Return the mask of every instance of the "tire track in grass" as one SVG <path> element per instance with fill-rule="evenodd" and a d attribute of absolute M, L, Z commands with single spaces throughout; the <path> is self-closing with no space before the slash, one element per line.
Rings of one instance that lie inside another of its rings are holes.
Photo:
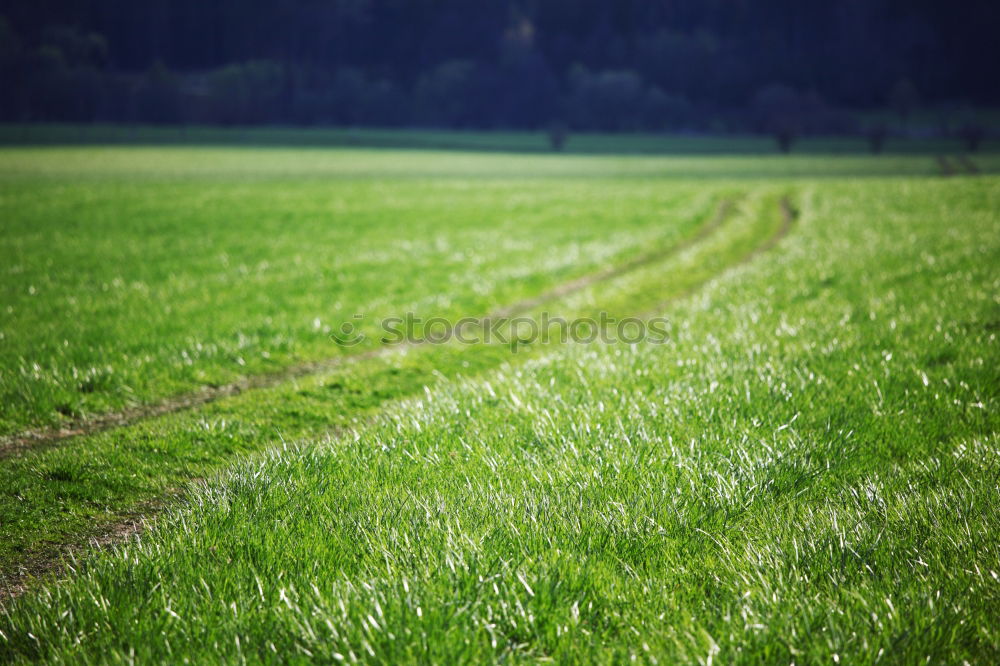
<path fill-rule="evenodd" d="M 942 176 L 947 177 L 953 176 L 956 172 L 954 167 L 947 157 L 943 155 L 939 155 L 936 159 L 937 164 L 940 170 Z"/>
<path fill-rule="evenodd" d="M 959 175 L 976 175 L 982 172 L 979 167 L 968 155 L 963 154 L 950 158 L 944 155 L 939 155 L 936 159 L 937 164 L 942 176 L 947 177 Z"/>
<path fill-rule="evenodd" d="M 68 555 L 71 562 L 91 549 L 98 549 L 122 542 L 144 531 L 151 519 L 173 500 L 183 496 L 182 488 L 170 487 L 161 494 L 119 510 L 117 518 L 101 524 L 88 534 L 78 535 L 76 541 L 69 540 L 59 546 L 59 552 L 29 556 L 20 562 L 16 571 L 0 575 L 0 601 L 20 596 L 34 586 L 32 581 L 42 580 L 74 568 L 65 562 Z M 778 201 L 783 223 L 775 233 L 769 235 L 749 251 L 692 286 L 675 294 L 664 305 L 676 302 L 691 295 L 717 277 L 775 247 L 790 231 L 798 214 L 787 196 Z M 728 199 L 722 202 L 715 216 L 694 235 L 675 246 L 672 251 L 659 251 L 634 260 L 626 264 L 632 268 L 668 259 L 673 255 L 691 247 L 707 237 L 727 220 L 735 208 L 734 200 Z M 524 312 L 544 303 L 627 273 L 621 266 L 592 275 L 588 280 L 574 280 L 572 290 L 563 285 L 545 293 L 546 298 L 538 297 L 510 307 L 506 316 L 518 312 Z M 344 430 L 335 427 L 327 434 L 332 436 Z M 424 346 L 410 343 L 401 347 Z M 385 348 L 384 353 L 396 348 Z M 191 483 L 197 483 L 198 479 L 192 478 Z"/>
<path fill-rule="evenodd" d="M 398 348 L 413 346 L 416 342 L 392 347 L 385 346 L 358 353 L 298 364 L 277 372 L 248 376 L 222 386 L 206 387 L 156 403 L 136 406 L 72 422 L 59 427 L 37 428 L 0 438 L 0 460 L 24 451 L 51 446 L 70 438 L 94 434 L 108 430 L 133 424 L 140 421 L 198 407 L 252 390 L 273 387 L 286 382 L 334 370 L 347 364 L 360 362 L 382 356 Z M 668 247 L 644 254 L 622 264 L 563 283 L 533 298 L 520 301 L 497 310 L 480 319 L 478 325 L 487 325 L 493 320 L 506 318 L 527 312 L 539 306 L 653 263 L 664 260 L 697 244 L 719 229 L 732 212 L 734 204 L 733 198 L 724 198 L 713 215 L 694 234 Z"/>
<path fill-rule="evenodd" d="M 799 210 L 793 205 L 789 196 L 785 195 L 779 201 L 779 207 L 782 218 L 782 224 L 777 233 L 770 238 L 765 243 L 754 250 L 751 254 L 744 257 L 741 263 L 745 263 L 753 259 L 758 255 L 770 251 L 787 236 L 788 236 L 799 216 Z"/>
<path fill-rule="evenodd" d="M 960 155 L 957 159 L 960 164 L 968 174 L 979 174 L 980 170 L 977 164 L 966 155 Z"/>
<path fill-rule="evenodd" d="M 653 308 L 644 312 L 640 316 L 644 318 L 659 316 L 674 303 L 692 295 L 704 287 L 710 281 L 749 263 L 761 255 L 770 251 L 774 248 L 786 237 L 790 234 L 799 216 L 799 211 L 793 204 L 789 195 L 783 195 L 778 202 L 778 210 L 781 220 L 780 226 L 774 232 L 735 261 L 727 265 L 708 278 L 659 303 Z"/>
<path fill-rule="evenodd" d="M 159 511 L 173 498 L 181 496 L 181 489 L 171 489 L 162 496 L 138 504 L 118 515 L 116 520 L 102 524 L 86 536 L 86 541 L 61 543 L 61 553 L 57 556 L 39 556 L 27 558 L 16 572 L 0 572 L 0 612 L 3 612 L 3 601 L 10 599 L 15 599 L 29 591 L 32 587 L 31 583 L 49 576 L 61 574 L 67 571 L 74 572 L 77 558 L 83 556 L 89 551 L 97 551 L 123 542 L 142 533 L 148 524 L 146 517 Z"/>
<path fill-rule="evenodd" d="M 488 316 L 485 320 L 509 317 L 527 312 L 547 303 L 583 290 L 600 282 L 608 281 L 645 266 L 662 261 L 699 243 L 719 229 L 732 213 L 735 203 L 734 199 L 728 198 L 722 201 L 716 213 L 707 224 L 702 225 L 694 235 L 670 247 L 643 255 L 621 265 L 562 284 L 534 298 L 524 300 L 499 310 Z"/>

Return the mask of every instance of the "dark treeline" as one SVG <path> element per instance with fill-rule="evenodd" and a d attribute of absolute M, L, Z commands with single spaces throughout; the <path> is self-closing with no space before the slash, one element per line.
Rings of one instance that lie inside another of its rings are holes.
<path fill-rule="evenodd" d="M 535 128 L 557 123 L 576 129 L 616 130 L 663 129 L 835 132 L 851 129 L 848 109 L 893 106 L 903 119 L 919 103 L 946 106 L 996 104 L 1000 99 L 994 68 L 1000 60 L 997 0 L 816 0 L 237 0 L 39 0 L 0 3 L 0 119 L 174 123 L 343 125 Z"/>

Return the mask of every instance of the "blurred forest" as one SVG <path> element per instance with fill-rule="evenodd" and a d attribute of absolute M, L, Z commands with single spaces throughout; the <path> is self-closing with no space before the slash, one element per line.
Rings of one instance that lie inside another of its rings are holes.
<path fill-rule="evenodd" d="M 41 121 L 505 128 L 563 127 L 575 130 L 763 131 L 780 134 L 857 132 L 856 109 L 891 108 L 896 126 L 904 128 L 915 108 L 936 108 L 943 125 L 961 122 L 968 109 L 1000 103 L 995 68 L 1000 59 L 1000 4 L 994 0 L 937 1 L 929 0 L 659 0 L 142 0 L 37 0 L 33 2 L 0 1 L 0 121 Z"/>

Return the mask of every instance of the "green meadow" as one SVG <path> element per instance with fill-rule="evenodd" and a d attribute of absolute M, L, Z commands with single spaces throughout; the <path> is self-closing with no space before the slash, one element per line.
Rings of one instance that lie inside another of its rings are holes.
<path fill-rule="evenodd" d="M 312 662 L 435 663 L 516 661 L 686 663 L 989 663 L 1000 660 L 1000 164 L 996 152 L 964 156 L 955 144 L 914 144 L 871 157 L 858 144 L 820 140 L 787 157 L 753 138 L 726 147 L 714 139 L 571 137 L 568 154 L 545 154 L 541 136 L 451 133 L 147 131 L 140 146 L 124 128 L 61 128 L 36 137 L 32 128 L 7 126 L 0 135 L 0 350 L 0 659 L 6 662 Z M 502 321 L 502 340 L 428 342 L 432 320 L 512 318 L 637 321 L 666 333 L 626 341 L 544 340 Z M 411 344 L 389 344 L 384 321 L 409 314 L 416 320 Z"/>

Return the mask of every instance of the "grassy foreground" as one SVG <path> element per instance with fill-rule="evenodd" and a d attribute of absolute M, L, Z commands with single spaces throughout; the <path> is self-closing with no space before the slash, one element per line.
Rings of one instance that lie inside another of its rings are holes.
<path fill-rule="evenodd" d="M 545 306 L 571 316 L 606 309 L 619 315 L 665 311 L 671 322 L 668 344 L 534 346 L 514 356 L 502 347 L 425 347 L 2 461 L 7 542 L 6 564 L 203 476 L 140 538 L 78 560 L 67 579 L 0 602 L 0 655 L 10 661 L 354 660 L 386 662 L 480 660 L 830 662 L 996 661 L 1000 656 L 1000 442 L 998 435 L 1000 291 L 1000 183 L 995 176 L 941 179 L 926 158 L 771 161 L 749 158 L 540 158 L 428 155 L 422 181 L 404 172 L 418 155 L 272 153 L 256 172 L 225 151 L 205 154 L 188 172 L 170 173 L 193 154 L 166 152 L 157 169 L 118 168 L 150 154 L 109 151 L 102 170 L 74 176 L 108 188 L 103 216 L 113 240 L 139 220 L 114 192 L 158 194 L 151 208 L 192 230 L 225 225 L 228 203 L 252 196 L 245 211 L 267 210 L 212 247 L 245 244 L 271 265 L 314 250 L 321 256 L 255 287 L 281 303 L 271 319 L 305 320 L 293 337 L 303 341 L 320 301 L 301 285 L 301 305 L 284 294 L 329 257 L 360 273 L 339 298 L 390 311 L 435 293 L 453 295 L 427 312 L 478 313 L 643 252 L 652 241 L 667 246 L 689 239 L 724 197 L 738 201 L 736 212 L 716 229 L 674 255 Z M 66 183 L 75 156 L 9 152 L 3 203 L 22 216 L 21 265 L 46 276 L 44 220 L 59 231 L 87 188 Z M 270 216 L 301 209 L 332 192 L 356 197 L 357 208 L 334 227 L 376 250 L 390 242 L 361 221 L 413 216 L 447 240 L 448 249 L 364 264 L 315 242 L 310 221 L 336 216 L 320 204 L 272 229 Z M 223 341 L 231 329 L 207 322 L 257 316 L 268 299 L 249 300 L 238 281 L 217 280 L 206 305 L 146 341 L 140 327 L 132 343 L 155 349 L 205 329 Z M 477 293 L 446 260 L 459 246 L 468 254 L 495 231 L 511 239 L 509 251 L 484 252 L 489 288 Z M 50 311 L 23 305 L 27 315 L 4 328 L 9 340 L 27 340 L 33 327 L 54 341 L 72 329 Z M 119 327 L 118 350 L 137 319 L 94 296 L 89 339 Z M 178 186 L 221 201 L 191 220 L 167 207 Z M 45 421 L 49 401 L 21 401 L 9 428 Z M 795 228 L 774 247 L 782 195 L 800 210 Z M 167 254 L 183 275 L 206 270 L 187 247 Z M 526 224 L 506 224 L 497 207 L 523 201 Z M 230 377 L 246 371 L 199 357 L 192 367 Z M 68 257 L 61 294 L 75 296 L 71 276 L 82 260 Z M 154 361 L 130 378 L 191 367 Z M 198 290 L 162 291 L 167 301 L 184 306 Z M 327 351 L 299 342 L 287 363 Z M 129 366 L 97 348 L 89 353 L 125 374 Z M 108 405 L 130 393 L 111 386 L 102 397 Z M 44 379 L 36 394 L 62 391 L 56 380 Z M 154 242 L 138 232 L 135 245 L 145 253 Z M 46 198 L 57 211 L 29 213 Z M 176 278 L 164 275 L 146 280 L 156 288 Z M 459 213 L 440 220 L 442 200 Z M 53 350 L 51 367 L 66 365 Z"/>

